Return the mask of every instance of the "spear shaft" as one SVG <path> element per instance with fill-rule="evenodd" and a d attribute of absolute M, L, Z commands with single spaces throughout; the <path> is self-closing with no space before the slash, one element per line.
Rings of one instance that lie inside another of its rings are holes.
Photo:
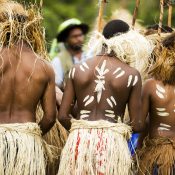
<path fill-rule="evenodd" d="M 105 5 L 107 2 L 107 0 L 100 0 L 99 4 L 100 2 L 99 6 L 100 5 L 99 9 L 98 22 L 98 32 L 101 32 L 102 28 L 102 22 L 104 10 Z"/>
<path fill-rule="evenodd" d="M 134 11 L 132 23 L 133 28 L 134 28 L 137 17 L 138 13 L 139 6 L 140 4 L 140 0 L 136 0 L 136 5 Z"/>

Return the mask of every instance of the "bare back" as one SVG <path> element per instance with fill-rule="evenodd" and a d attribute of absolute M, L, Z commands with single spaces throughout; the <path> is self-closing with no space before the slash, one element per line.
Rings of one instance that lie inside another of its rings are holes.
<path fill-rule="evenodd" d="M 131 118 L 135 117 L 139 115 L 140 100 L 141 94 L 141 81 L 140 74 L 134 69 L 123 63 L 117 59 L 113 57 L 103 56 L 96 56 L 96 57 L 74 67 L 70 70 L 69 77 L 63 98 L 63 100 L 60 111 L 60 117 L 68 114 L 69 107 L 73 99 L 77 101 L 79 112 L 77 119 L 94 120 L 98 120 L 102 119 L 104 120 L 108 120 L 112 122 L 116 122 L 119 116 L 122 120 L 124 115 L 126 105 L 128 104 L 130 116 Z M 67 114 L 63 112 L 67 110 Z"/>
<path fill-rule="evenodd" d="M 22 47 L 16 47 L 9 49 L 4 48 L 1 52 L 1 60 L 0 58 L 1 65 L 0 86 L 0 92 L 1 96 L 0 101 L 0 123 L 16 123 L 31 122 L 35 122 L 36 120 L 35 114 L 37 105 L 41 101 L 44 111 L 53 118 L 55 113 L 55 97 L 54 82 L 53 84 L 54 78 L 54 73 L 52 76 L 52 71 L 49 65 L 45 60 L 39 59 L 38 60 L 37 56 L 28 48 L 24 46 Z M 46 102 L 46 97 L 47 99 L 48 102 Z"/>
<path fill-rule="evenodd" d="M 174 128 L 175 122 L 175 86 L 168 85 L 164 85 L 161 81 L 153 80 L 155 79 L 150 79 L 145 85 L 143 91 L 143 117 L 149 114 L 149 135 L 151 138 L 158 137 L 175 137 L 175 126 Z"/>

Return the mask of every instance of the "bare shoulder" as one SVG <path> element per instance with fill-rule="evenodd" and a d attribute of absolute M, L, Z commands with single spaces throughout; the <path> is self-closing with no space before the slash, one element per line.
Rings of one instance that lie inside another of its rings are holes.
<path fill-rule="evenodd" d="M 54 78 L 55 76 L 55 74 L 52 66 L 50 62 L 45 59 L 41 58 L 36 58 L 39 60 L 37 60 L 41 69 L 45 72 L 47 76 L 45 77 L 48 77 L 49 80 Z"/>
<path fill-rule="evenodd" d="M 156 84 L 156 80 L 151 78 L 147 80 L 146 80 L 144 84 L 144 88 L 151 88 Z"/>

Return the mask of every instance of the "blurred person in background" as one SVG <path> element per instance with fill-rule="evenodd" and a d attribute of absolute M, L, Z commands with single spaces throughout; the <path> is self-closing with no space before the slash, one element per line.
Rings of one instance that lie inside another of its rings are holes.
<path fill-rule="evenodd" d="M 74 64 L 80 63 L 86 60 L 87 60 L 88 56 L 84 51 L 83 53 L 83 46 L 85 39 L 85 33 L 86 35 L 89 29 L 88 25 L 81 22 L 80 20 L 76 19 L 69 19 L 64 22 L 59 26 L 58 31 L 57 38 L 57 42 L 54 41 L 51 48 L 50 55 L 52 59 L 53 57 L 52 64 L 52 65 L 54 69 L 56 77 L 56 85 L 61 88 L 64 89 L 64 80 L 67 79 L 69 71 Z M 57 46 L 61 41 L 63 43 L 60 48 L 60 51 L 58 51 Z"/>

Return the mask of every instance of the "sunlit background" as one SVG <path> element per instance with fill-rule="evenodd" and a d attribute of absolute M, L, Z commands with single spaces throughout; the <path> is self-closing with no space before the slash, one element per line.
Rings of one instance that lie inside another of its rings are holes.
<path fill-rule="evenodd" d="M 89 24 L 90 28 L 93 30 L 95 26 L 95 22 L 98 15 L 98 10 L 99 6 L 98 5 L 99 1 L 97 0 L 43 0 L 43 6 L 44 24 L 46 28 L 46 34 L 48 43 L 52 42 L 51 41 L 55 36 L 57 32 L 58 25 L 65 20 L 71 18 L 77 18 L 88 24 Z M 108 0 L 107 7 L 106 5 L 104 16 L 105 14 L 104 19 L 107 21 L 111 19 L 112 18 L 125 18 L 131 22 L 132 18 L 130 19 L 129 20 L 128 14 L 129 12 L 132 16 L 134 9 L 136 0 Z M 143 26 L 152 25 L 150 24 L 158 23 L 159 19 L 159 0 L 139 0 L 141 1 L 139 9 L 138 18 L 138 22 Z M 167 21 L 168 8 L 166 6 L 165 10 L 164 19 L 164 24 L 167 24 L 168 19 Z M 175 6 L 174 8 L 172 21 L 173 27 L 175 24 Z M 31 0 L 25 0 L 25 2 L 31 2 Z M 128 11 L 124 11 L 120 9 L 125 9 Z M 32 0 L 35 1 L 37 0 Z"/>

